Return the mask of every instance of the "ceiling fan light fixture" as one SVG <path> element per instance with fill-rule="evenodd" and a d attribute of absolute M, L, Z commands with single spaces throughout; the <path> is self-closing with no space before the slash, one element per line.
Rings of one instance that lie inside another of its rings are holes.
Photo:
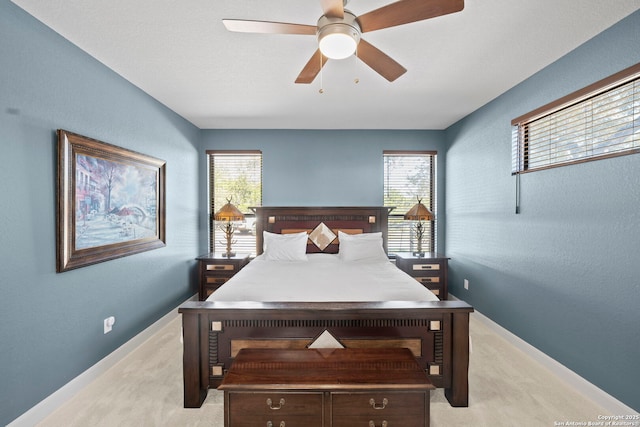
<path fill-rule="evenodd" d="M 325 31 L 320 31 L 318 35 L 319 43 L 319 47 L 324 56 L 331 59 L 344 59 L 354 54 L 356 49 L 359 38 L 352 28 L 347 25 L 341 24 L 333 24 L 322 29 Z"/>
<path fill-rule="evenodd" d="M 317 35 L 319 48 L 324 56 L 331 59 L 344 59 L 354 54 L 360 39 L 360 29 L 356 21 L 356 16 L 346 10 L 344 12 L 344 18 L 331 18 L 324 16 L 319 19 Z"/>

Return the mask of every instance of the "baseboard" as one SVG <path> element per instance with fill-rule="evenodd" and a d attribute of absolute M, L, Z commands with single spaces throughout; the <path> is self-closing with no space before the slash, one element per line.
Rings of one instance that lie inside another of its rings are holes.
<path fill-rule="evenodd" d="M 501 326 L 476 310 L 472 315 L 476 319 L 517 348 L 549 370 L 560 379 L 579 393 L 596 403 L 612 414 L 636 414 L 636 411 L 618 400 L 560 363 Z M 450 299 L 459 299 L 450 294 Z"/>
<path fill-rule="evenodd" d="M 176 308 L 164 316 L 91 367 L 79 375 L 6 426 L 9 427 L 30 427 L 36 425 L 69 400 L 85 387 L 120 361 L 130 353 L 179 316 Z M 188 300 L 198 299 L 196 295 Z"/>

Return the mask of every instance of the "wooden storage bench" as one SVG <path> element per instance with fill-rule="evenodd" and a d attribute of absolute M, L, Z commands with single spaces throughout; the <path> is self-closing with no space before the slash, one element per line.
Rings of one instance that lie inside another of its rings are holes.
<path fill-rule="evenodd" d="M 408 348 L 355 349 L 243 349 L 238 354 L 219 388 L 224 391 L 225 427 L 263 426 L 282 427 L 326 427 L 333 426 L 408 427 L 429 426 L 429 409 L 430 391 L 434 387 Z"/>

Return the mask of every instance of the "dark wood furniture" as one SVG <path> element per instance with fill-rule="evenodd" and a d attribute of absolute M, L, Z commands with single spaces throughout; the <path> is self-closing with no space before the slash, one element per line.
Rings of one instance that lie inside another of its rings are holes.
<path fill-rule="evenodd" d="M 209 253 L 197 257 L 199 267 L 199 300 L 203 301 L 217 289 L 234 275 L 248 263 L 250 258 L 250 254 L 237 254 L 229 258 L 223 254 Z"/>
<path fill-rule="evenodd" d="M 414 255 L 409 252 L 396 253 L 396 266 L 414 278 L 419 282 L 429 289 L 441 300 L 448 300 L 448 258 L 433 252 L 428 252 L 421 256 Z"/>
<path fill-rule="evenodd" d="M 218 387 L 236 355 L 242 348 L 304 348 L 326 330 L 348 348 L 374 348 L 405 347 L 410 349 L 434 386 L 445 389 L 445 395 L 452 406 L 468 406 L 469 326 L 469 316 L 474 308 L 462 301 L 396 301 L 352 302 L 248 302 L 197 301 L 184 303 L 178 310 L 182 314 L 183 334 L 184 407 L 200 407 L 206 396 L 208 388 Z M 263 230 L 280 233 L 298 229 L 310 230 L 322 222 L 332 229 L 359 230 L 366 232 L 382 231 L 386 249 L 387 220 L 389 209 L 385 207 L 288 208 L 257 207 L 257 238 L 261 236 Z M 337 252 L 337 245 L 332 244 L 325 250 Z M 262 253 L 262 242 L 259 238 L 257 246 L 258 253 Z M 308 246 L 309 251 L 318 251 L 311 242 Z"/>
<path fill-rule="evenodd" d="M 422 427 L 429 426 L 429 412 L 430 390 L 434 388 L 410 351 L 404 348 L 380 349 L 306 349 L 290 350 L 268 349 L 244 349 L 239 352 L 219 389 L 224 390 L 224 427 L 263 426 L 299 426 L 320 427 L 385 426 Z"/>

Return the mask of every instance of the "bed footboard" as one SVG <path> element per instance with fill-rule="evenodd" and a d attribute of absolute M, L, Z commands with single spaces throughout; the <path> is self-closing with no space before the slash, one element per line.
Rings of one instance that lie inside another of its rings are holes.
<path fill-rule="evenodd" d="M 238 351 L 243 348 L 305 348 L 326 330 L 345 347 L 405 347 L 410 349 L 435 386 L 445 389 L 445 395 L 452 406 L 468 407 L 469 327 L 469 315 L 474 308 L 461 301 L 340 303 L 210 302 L 187 302 L 179 308 L 183 321 L 184 352 L 183 357 L 184 407 L 201 407 L 208 389 L 217 387 Z"/>

